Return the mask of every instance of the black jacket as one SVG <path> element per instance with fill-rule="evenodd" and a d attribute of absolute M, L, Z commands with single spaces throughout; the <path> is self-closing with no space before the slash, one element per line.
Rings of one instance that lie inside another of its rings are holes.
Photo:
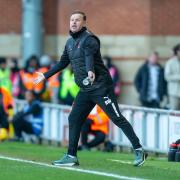
<path fill-rule="evenodd" d="M 107 68 L 105 67 L 101 57 L 100 48 L 100 42 L 98 38 L 94 35 L 91 33 L 84 27 L 79 32 L 75 33 L 70 33 L 71 37 L 67 40 L 65 48 L 60 60 L 58 64 L 45 74 L 45 78 L 48 78 L 54 74 L 68 66 L 70 62 L 75 76 L 75 80 L 76 84 L 80 87 L 81 91 L 91 91 L 106 86 L 112 86 L 113 83 L 111 77 Z M 95 80 L 93 84 L 92 85 L 90 84 L 86 85 L 82 82 L 88 75 L 88 71 L 92 71 L 95 72 Z"/>
<path fill-rule="evenodd" d="M 147 62 L 141 66 L 136 75 L 134 83 L 135 83 L 136 90 L 137 90 L 140 96 L 141 103 L 143 101 L 147 101 L 148 90 L 149 78 L 149 73 L 148 62 Z M 164 70 L 161 65 L 158 64 L 159 68 L 158 86 L 157 91 L 160 102 L 162 100 L 164 95 L 167 95 L 167 84 L 164 78 Z"/>

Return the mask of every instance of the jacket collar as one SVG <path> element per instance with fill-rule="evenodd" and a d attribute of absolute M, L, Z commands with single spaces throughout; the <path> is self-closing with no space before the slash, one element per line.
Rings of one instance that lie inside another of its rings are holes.
<path fill-rule="evenodd" d="M 85 27 L 81 27 L 83 28 L 79 31 L 74 33 L 71 31 L 69 31 L 69 33 L 74 39 L 79 37 L 83 32 L 87 30 L 87 28 Z"/>

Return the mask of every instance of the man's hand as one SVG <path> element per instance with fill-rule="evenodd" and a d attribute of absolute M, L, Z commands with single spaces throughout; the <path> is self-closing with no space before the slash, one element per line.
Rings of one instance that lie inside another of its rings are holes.
<path fill-rule="evenodd" d="M 36 72 L 37 77 L 34 79 L 34 84 L 36 85 L 43 81 L 44 79 L 45 81 L 45 77 L 44 74 L 40 72 Z"/>
<path fill-rule="evenodd" d="M 91 71 L 88 71 L 88 78 L 89 78 L 91 82 L 91 86 L 92 85 L 95 79 L 95 73 Z"/>

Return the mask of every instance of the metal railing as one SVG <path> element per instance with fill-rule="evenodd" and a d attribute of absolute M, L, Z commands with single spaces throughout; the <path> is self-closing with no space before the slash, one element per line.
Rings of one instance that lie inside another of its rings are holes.
<path fill-rule="evenodd" d="M 133 127 L 139 138 L 144 148 L 147 150 L 154 152 L 167 153 L 169 144 L 179 138 L 180 140 L 180 111 L 167 110 L 155 109 L 140 107 L 124 105 L 119 105 L 122 114 L 126 117 Z M 43 103 L 44 117 L 44 128 L 42 136 L 43 139 L 56 141 L 59 142 L 63 142 L 67 143 L 68 139 L 68 116 L 71 110 L 71 107 L 62 105 L 46 103 Z M 109 130 L 110 130 L 109 135 L 109 139 L 116 145 L 131 147 L 129 140 L 125 136 L 121 130 L 110 121 Z M 15 112 L 22 108 L 26 102 L 21 100 L 15 100 Z"/>
<path fill-rule="evenodd" d="M 123 105 L 119 105 L 120 109 L 122 113 L 129 121 L 132 125 L 140 140 L 144 148 L 150 151 L 157 152 L 165 153 L 168 151 L 168 147 L 171 142 L 176 141 L 179 137 L 180 139 L 180 111 L 167 110 L 159 109 L 148 108 L 133 106 Z M 130 146 L 129 142 L 120 129 L 116 130 L 118 131 L 120 138 L 115 140 L 114 143 L 117 144 L 125 146 Z M 110 128 L 110 130 L 115 129 L 114 125 Z M 110 137 L 110 139 L 114 139 L 115 138 Z M 111 132 L 110 131 L 110 135 L 111 137 Z"/>

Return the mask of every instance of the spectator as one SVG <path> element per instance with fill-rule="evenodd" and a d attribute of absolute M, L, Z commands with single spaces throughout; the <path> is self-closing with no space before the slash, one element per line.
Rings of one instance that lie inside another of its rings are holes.
<path fill-rule="evenodd" d="M 12 116 L 13 104 L 13 100 L 11 95 L 7 89 L 3 87 L 0 87 L 0 140 L 4 140 L 7 139 L 10 135 L 12 138 L 12 132 L 10 132 L 10 127 L 12 127 L 11 123 L 9 126 L 8 119 L 10 119 Z"/>
<path fill-rule="evenodd" d="M 7 65 L 6 58 L 2 57 L 0 57 L 0 87 L 2 87 L 9 91 L 11 94 L 12 90 L 12 85 L 10 77 L 10 71 L 7 67 Z"/>
<path fill-rule="evenodd" d="M 72 105 L 74 100 L 76 96 L 79 91 L 79 87 L 76 84 L 74 80 L 74 75 L 72 71 L 72 69 L 66 69 L 66 71 L 65 69 L 61 75 L 60 73 L 59 80 L 59 81 L 61 85 L 59 87 L 59 91 L 58 95 L 60 103 L 67 105 Z"/>
<path fill-rule="evenodd" d="M 40 101 L 36 99 L 36 95 L 34 91 L 26 91 L 25 94 L 25 98 L 27 102 L 27 105 L 24 106 L 23 110 L 18 112 L 14 117 L 13 119 L 13 123 L 17 140 L 20 140 L 22 137 L 22 132 L 24 132 L 28 134 L 32 134 L 38 136 L 42 133 L 43 123 L 43 112 Z"/>
<path fill-rule="evenodd" d="M 165 79 L 167 80 L 168 86 L 168 92 L 170 103 L 170 108 L 176 110 L 180 110 L 180 43 L 173 48 L 174 54 L 174 56 L 167 61 L 165 68 Z"/>
<path fill-rule="evenodd" d="M 21 98 L 24 98 L 25 93 L 28 89 L 30 91 L 32 90 L 37 94 L 40 99 L 41 97 L 41 96 L 45 90 L 46 87 L 44 82 L 39 84 L 38 86 L 34 86 L 33 81 L 34 77 L 35 79 L 36 73 L 34 73 L 40 69 L 39 59 L 37 57 L 33 55 L 28 59 L 26 63 L 25 68 L 20 71 L 20 84 L 21 94 Z"/>
<path fill-rule="evenodd" d="M 8 130 L 9 126 L 8 124 L 7 115 L 3 106 L 3 95 L 0 91 L 0 141 L 7 139 L 8 135 Z"/>
<path fill-rule="evenodd" d="M 103 60 L 105 65 L 108 69 L 112 78 L 114 86 L 114 91 L 116 96 L 118 97 L 120 94 L 121 89 L 120 78 L 118 70 L 115 65 L 112 64 L 112 60 L 109 56 L 105 56 L 104 58 L 103 56 Z"/>
<path fill-rule="evenodd" d="M 11 61 L 10 68 L 11 66 L 11 72 L 10 77 L 12 84 L 12 93 L 13 97 L 17 97 L 18 98 L 20 94 L 20 89 L 19 85 L 20 77 L 19 72 L 20 70 L 18 66 L 18 62 L 16 58 L 13 58 Z"/>
<path fill-rule="evenodd" d="M 7 115 L 7 117 L 8 119 L 12 117 L 13 113 L 13 102 L 12 87 L 11 76 L 9 68 L 7 68 L 6 58 L 1 57 L 0 60 L 0 91 L 2 95 L 2 97 L 3 107 Z"/>
<path fill-rule="evenodd" d="M 160 107 L 160 103 L 163 99 L 163 96 L 166 95 L 166 82 L 164 79 L 164 71 L 162 67 L 158 62 L 159 56 L 157 52 L 153 52 L 149 57 L 145 63 L 141 66 L 136 75 L 135 80 L 135 86 L 140 96 L 140 100 L 142 105 L 148 107 L 154 108 L 158 108 Z"/>
<path fill-rule="evenodd" d="M 79 150 L 88 150 L 93 147 L 97 146 L 105 141 L 105 138 L 108 133 L 109 118 L 108 117 L 99 106 L 96 105 L 95 107 L 90 114 L 87 119 L 84 123 L 82 127 L 81 136 L 81 140 L 82 146 L 79 147 Z M 93 140 L 89 142 L 88 141 L 88 136 L 89 134 L 93 134 L 95 136 Z"/>

